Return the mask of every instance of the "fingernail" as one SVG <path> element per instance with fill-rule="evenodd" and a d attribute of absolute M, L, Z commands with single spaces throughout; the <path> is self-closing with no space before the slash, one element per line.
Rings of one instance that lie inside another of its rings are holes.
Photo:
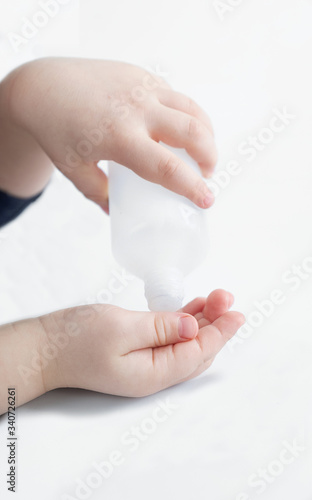
<path fill-rule="evenodd" d="M 202 201 L 202 208 L 207 208 L 211 206 L 213 204 L 214 200 L 214 195 L 209 191 L 207 191 Z"/>
<path fill-rule="evenodd" d="M 194 318 L 190 316 L 184 316 L 179 319 L 178 332 L 180 338 L 185 339 L 190 339 L 194 338 L 196 331 Z"/>
<path fill-rule="evenodd" d="M 210 179 L 212 177 L 213 173 L 212 171 L 205 171 L 201 174 L 203 175 L 204 179 Z"/>

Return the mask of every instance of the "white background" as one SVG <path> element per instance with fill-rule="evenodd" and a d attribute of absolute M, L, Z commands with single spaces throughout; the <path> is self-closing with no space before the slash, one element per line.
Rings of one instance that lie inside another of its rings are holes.
<path fill-rule="evenodd" d="M 84 482 L 92 471 L 92 462 L 107 460 L 113 450 L 120 449 L 125 461 L 87 498 L 100 499 L 157 499 L 240 500 L 255 499 L 312 500 L 311 461 L 311 388 L 312 367 L 311 312 L 312 273 L 305 273 L 296 290 L 285 279 L 285 274 L 312 256 L 312 173 L 311 166 L 312 100 L 311 96 L 312 2 L 303 0 L 245 1 L 225 1 L 220 4 L 240 4 L 219 15 L 212 0 L 100 1 L 71 2 L 17 54 L 9 43 L 7 33 L 20 29 L 23 16 L 30 18 L 39 8 L 38 2 L 10 0 L 10 6 L 2 7 L 0 28 L 1 76 L 24 61 L 44 55 L 67 55 L 124 60 L 161 72 L 175 88 L 190 95 L 201 104 L 210 115 L 214 124 L 219 152 L 218 172 L 224 170 L 229 161 L 237 160 L 242 171 L 222 189 L 209 213 L 211 243 L 206 263 L 186 280 L 187 300 L 219 288 L 229 289 L 236 296 L 235 308 L 244 312 L 247 318 L 256 310 L 255 301 L 268 300 L 273 289 L 280 289 L 285 300 L 268 319 L 262 316 L 247 338 L 224 348 L 209 371 L 196 379 L 139 401 L 76 390 L 54 391 L 20 408 L 18 414 L 18 499 L 63 499 L 66 493 L 74 497 L 78 477 Z M 17 220 L 0 231 L 0 319 L 3 323 L 86 302 L 96 302 L 102 290 L 107 288 L 112 270 L 119 269 L 110 252 L 109 219 L 57 172 L 42 198 Z M 239 145 L 268 125 L 275 109 L 285 109 L 295 117 L 251 162 L 237 150 Z M 141 426 L 161 401 L 168 399 L 177 407 L 133 453 L 119 440 L 134 425 Z M 247 482 L 262 468 L 274 471 L 285 441 L 291 444 L 295 440 L 305 450 L 269 483 L 262 494 Z M 142 284 L 135 280 L 113 299 L 116 304 L 133 309 L 146 309 Z M 6 419 L 4 415 L 0 420 L 0 498 L 12 498 L 6 491 Z"/>

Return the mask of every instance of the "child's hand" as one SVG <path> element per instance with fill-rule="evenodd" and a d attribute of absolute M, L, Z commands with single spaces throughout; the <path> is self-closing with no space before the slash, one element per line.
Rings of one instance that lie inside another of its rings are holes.
<path fill-rule="evenodd" d="M 136 66 L 120 62 L 93 60 L 51 58 L 33 61 L 15 70 L 8 78 L 11 113 L 15 123 L 30 134 L 54 163 L 76 186 L 86 197 L 107 208 L 107 178 L 97 165 L 100 160 L 113 160 L 130 168 L 143 177 L 187 197 L 203 209 L 213 204 L 213 196 L 201 178 L 190 168 L 172 153 L 160 145 L 158 140 L 175 147 L 184 148 L 198 163 L 205 177 L 210 174 L 216 162 L 216 150 L 210 120 L 203 110 L 189 98 L 173 90 L 161 79 Z"/>
<path fill-rule="evenodd" d="M 215 290 L 207 299 L 197 298 L 179 312 L 175 313 L 134 312 L 108 305 L 84 306 L 53 313 L 42 318 L 47 337 L 42 346 L 42 353 L 47 343 L 53 343 L 58 335 L 66 335 L 66 331 L 70 332 L 67 345 L 64 349 L 60 349 L 56 360 L 49 363 L 43 373 L 46 391 L 58 387 L 77 387 L 111 394 L 136 397 L 151 394 L 178 383 L 197 376 L 210 366 L 218 352 L 244 322 L 244 316 L 237 312 L 227 312 L 233 301 L 233 295 L 222 290 Z"/>
<path fill-rule="evenodd" d="M 7 410 L 7 388 L 12 386 L 13 379 L 18 396 L 17 405 L 23 404 L 50 390 L 60 387 L 78 387 L 110 394 L 137 397 L 151 394 L 178 383 L 197 376 L 209 367 L 220 350 L 244 322 L 244 316 L 237 312 L 227 312 L 233 301 L 233 295 L 222 290 L 215 290 L 207 299 L 197 298 L 178 312 L 135 312 L 108 305 L 98 305 L 82 306 L 52 313 L 42 317 L 0 326 L 0 415 Z"/>

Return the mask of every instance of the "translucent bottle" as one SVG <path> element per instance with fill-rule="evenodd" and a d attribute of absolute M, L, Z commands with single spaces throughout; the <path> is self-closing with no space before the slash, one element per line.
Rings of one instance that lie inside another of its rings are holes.
<path fill-rule="evenodd" d="M 181 307 L 184 296 L 183 279 L 203 261 L 207 253 L 208 244 L 207 235 L 207 211 L 198 207 L 186 198 L 170 191 L 159 185 L 150 182 L 143 179 L 129 169 L 112 161 L 109 164 L 109 189 L 112 248 L 113 253 L 119 264 L 134 275 L 142 279 L 145 284 L 145 295 L 147 299 L 149 309 L 153 311 L 175 311 Z M 198 173 L 200 173 L 199 167 L 183 150 L 169 148 Z"/>

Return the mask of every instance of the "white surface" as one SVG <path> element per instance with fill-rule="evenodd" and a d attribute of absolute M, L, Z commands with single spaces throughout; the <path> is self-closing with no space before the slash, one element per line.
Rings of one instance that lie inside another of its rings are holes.
<path fill-rule="evenodd" d="M 210 253 L 206 263 L 187 280 L 187 300 L 220 287 L 231 290 L 236 296 L 235 307 L 248 315 L 256 310 L 254 302 L 268 299 L 274 289 L 280 289 L 285 302 L 275 308 L 271 318 L 262 318 L 247 339 L 224 349 L 208 372 L 197 379 L 139 401 L 73 390 L 55 391 L 18 409 L 18 499 L 63 499 L 65 493 L 74 495 L 77 477 L 84 481 L 92 470 L 92 462 L 107 460 L 113 450 L 120 449 L 125 459 L 89 498 L 169 499 L 228 500 L 264 499 L 311 500 L 311 386 L 312 372 L 311 307 L 312 275 L 307 273 L 294 292 L 283 274 L 312 254 L 311 219 L 312 204 L 311 137 L 312 128 L 311 69 L 311 1 L 276 0 L 272 2 L 243 1 L 220 19 L 210 0 L 145 2 L 137 0 L 113 2 L 92 0 L 81 4 L 81 45 L 61 50 L 59 32 L 55 31 L 58 46 L 44 45 L 44 32 L 18 57 L 2 43 L 6 64 L 15 67 L 23 59 L 45 54 L 64 55 L 68 54 L 124 60 L 164 72 L 172 85 L 196 99 L 209 113 L 214 123 L 220 154 L 218 169 L 222 171 L 230 160 L 237 160 L 243 169 L 219 195 L 210 213 Z M 18 219 L 0 232 L 0 317 L 2 322 L 42 313 L 75 304 L 99 300 L 107 286 L 112 270 L 118 268 L 110 253 L 109 221 L 100 210 L 82 197 L 61 175 L 57 173 L 41 200 Z M 249 162 L 237 149 L 240 144 L 266 127 L 273 115 L 273 109 L 285 107 L 296 118 Z M 134 425 L 144 425 L 159 403 L 168 397 L 178 408 L 133 452 L 119 440 Z M 275 467 L 285 443 L 295 440 L 306 448 L 259 496 L 256 488 L 248 485 L 248 478 L 260 468 Z M 135 281 L 112 300 L 119 305 L 134 309 L 145 307 L 142 284 Z M 5 442 L 6 416 L 0 419 L 1 499 L 12 498 L 5 490 L 4 475 L 7 471 Z M 1 18 L 2 37 L 5 37 L 4 18 Z"/>

